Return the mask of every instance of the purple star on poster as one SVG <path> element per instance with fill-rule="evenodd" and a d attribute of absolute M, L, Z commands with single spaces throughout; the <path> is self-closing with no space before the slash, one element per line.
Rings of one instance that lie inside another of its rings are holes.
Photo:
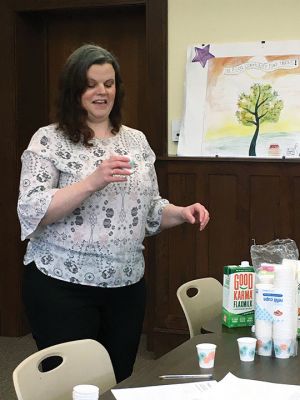
<path fill-rule="evenodd" d="M 210 45 L 206 45 L 205 47 L 201 48 L 195 47 L 196 56 L 192 59 L 192 62 L 200 62 L 203 68 L 205 67 L 206 63 L 209 59 L 216 57 L 209 52 Z"/>

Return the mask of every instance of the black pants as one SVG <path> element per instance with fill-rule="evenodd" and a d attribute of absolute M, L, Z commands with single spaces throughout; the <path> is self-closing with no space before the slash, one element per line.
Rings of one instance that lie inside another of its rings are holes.
<path fill-rule="evenodd" d="M 142 328 L 145 309 L 146 291 L 144 278 L 136 284 L 118 288 L 104 288 L 75 284 L 49 277 L 38 270 L 34 263 L 25 267 L 23 283 L 23 299 L 27 315 L 38 350 L 63 342 L 88 338 L 94 339 L 103 344 L 109 353 L 114 369 L 117 383 L 131 375 L 137 352 Z"/>

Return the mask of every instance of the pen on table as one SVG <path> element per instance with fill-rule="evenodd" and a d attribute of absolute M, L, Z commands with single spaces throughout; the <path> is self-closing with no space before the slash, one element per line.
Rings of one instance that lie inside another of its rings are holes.
<path fill-rule="evenodd" d="M 208 379 L 212 378 L 212 374 L 176 374 L 172 375 L 163 375 L 159 376 L 159 379 L 199 379 L 197 378 L 204 379 Z"/>

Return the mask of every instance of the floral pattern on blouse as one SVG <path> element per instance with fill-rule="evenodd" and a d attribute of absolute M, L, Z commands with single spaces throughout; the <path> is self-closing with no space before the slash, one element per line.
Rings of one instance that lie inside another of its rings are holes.
<path fill-rule="evenodd" d="M 54 278 L 80 284 L 105 287 L 116 287 L 128 285 L 138 282 L 144 274 L 143 240 L 145 236 L 157 234 L 160 229 L 162 210 L 169 202 L 160 197 L 154 165 L 155 156 L 142 132 L 122 125 L 118 134 L 113 137 L 104 139 L 92 138 L 93 147 L 86 147 L 81 143 L 73 143 L 53 124 L 42 128 L 35 133 L 22 156 L 22 167 L 18 205 L 18 214 L 21 226 L 21 240 L 29 239 L 24 260 L 25 266 L 33 261 L 42 272 Z M 57 190 L 81 180 L 93 172 L 98 165 L 113 154 L 125 155 L 130 157 L 133 172 L 128 178 L 127 182 L 110 183 L 104 188 L 94 193 L 69 214 L 56 222 L 43 227 L 38 226 L 47 210 L 52 198 Z"/>

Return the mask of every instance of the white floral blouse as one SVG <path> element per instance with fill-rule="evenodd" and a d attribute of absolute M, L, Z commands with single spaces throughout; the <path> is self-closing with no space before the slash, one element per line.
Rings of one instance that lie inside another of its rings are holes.
<path fill-rule="evenodd" d="M 79 284 L 106 287 L 120 287 L 138 282 L 144 274 L 143 242 L 145 235 L 153 235 L 159 232 L 162 210 L 169 202 L 159 196 L 156 173 L 154 168 L 155 156 L 142 132 L 123 126 L 115 137 L 103 139 L 91 139 L 92 147 L 87 147 L 80 143 L 74 144 L 53 124 L 39 129 L 33 136 L 29 145 L 22 155 L 22 167 L 18 205 L 18 214 L 20 219 L 22 240 L 29 239 L 24 261 L 25 266 L 34 261 L 40 270 L 51 277 Z M 93 172 L 98 164 L 113 154 L 128 155 L 133 165 L 133 172 L 126 182 L 108 184 L 105 188 L 94 193 L 69 215 L 56 222 L 40 228 L 39 223 L 45 214 L 53 196 L 58 189 L 79 181 Z"/>

